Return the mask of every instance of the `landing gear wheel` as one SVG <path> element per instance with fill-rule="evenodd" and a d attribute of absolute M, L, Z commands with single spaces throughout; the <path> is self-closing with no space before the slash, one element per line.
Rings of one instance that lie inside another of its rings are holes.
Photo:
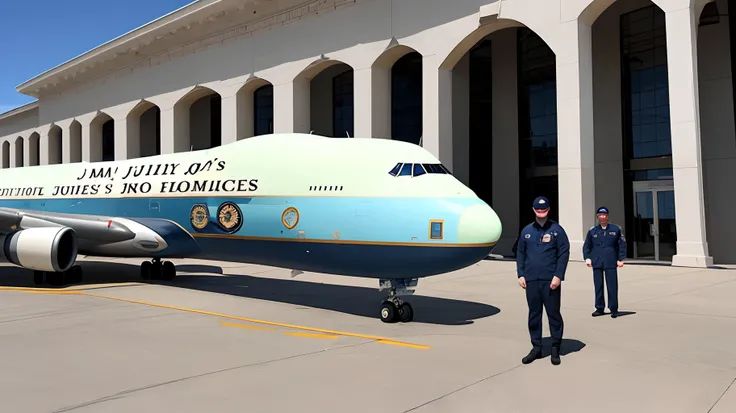
<path fill-rule="evenodd" d="M 404 323 L 413 321 L 413 309 L 410 304 L 405 302 L 399 307 L 398 316 L 399 320 Z"/>
<path fill-rule="evenodd" d="M 46 278 L 45 276 L 45 272 L 41 271 L 34 271 L 34 284 L 36 285 L 40 285 L 44 284 Z"/>
<path fill-rule="evenodd" d="M 175 266 L 172 262 L 168 261 L 164 261 L 161 270 L 161 278 L 164 280 L 173 280 L 176 276 L 176 268 Z"/>
<path fill-rule="evenodd" d="M 151 279 L 153 274 L 153 265 L 152 263 L 148 261 L 144 261 L 141 265 L 140 269 L 141 273 L 141 278 L 145 280 Z"/>
<path fill-rule="evenodd" d="M 397 315 L 398 313 L 395 305 L 391 302 L 386 301 L 382 304 L 380 314 L 381 320 L 385 323 L 392 323 L 396 321 Z"/>

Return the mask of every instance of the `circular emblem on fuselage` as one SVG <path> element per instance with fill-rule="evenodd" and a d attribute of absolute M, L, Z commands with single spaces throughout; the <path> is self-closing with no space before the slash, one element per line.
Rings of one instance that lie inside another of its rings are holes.
<path fill-rule="evenodd" d="M 294 207 L 289 207 L 283 212 L 281 220 L 283 225 L 290 230 L 294 228 L 298 224 L 300 216 L 299 215 L 299 211 Z"/>
<path fill-rule="evenodd" d="M 218 222 L 223 229 L 229 232 L 234 232 L 241 228 L 242 222 L 242 216 L 240 208 L 235 203 L 229 202 L 224 202 L 218 209 Z"/>
<path fill-rule="evenodd" d="M 206 206 L 202 205 L 194 205 L 190 212 L 190 223 L 192 227 L 196 229 L 201 230 L 205 228 L 209 222 L 209 214 Z"/>

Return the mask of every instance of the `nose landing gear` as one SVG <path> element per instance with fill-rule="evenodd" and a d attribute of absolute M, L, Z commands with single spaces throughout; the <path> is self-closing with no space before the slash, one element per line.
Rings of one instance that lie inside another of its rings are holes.
<path fill-rule="evenodd" d="M 140 268 L 141 272 L 141 278 L 155 280 L 167 280 L 165 281 L 173 280 L 176 276 L 176 267 L 171 261 L 164 261 L 162 262 L 160 258 L 155 258 L 151 261 L 146 261 L 142 263 Z"/>
<path fill-rule="evenodd" d="M 418 279 L 393 279 L 387 280 L 381 279 L 379 290 L 389 289 L 389 295 L 382 303 L 380 313 L 381 320 L 385 323 L 393 323 L 400 321 L 405 323 L 413 321 L 413 309 L 409 303 L 404 301 L 399 297 L 403 295 L 413 295 L 414 289 L 408 287 L 415 287 L 418 283 Z"/>

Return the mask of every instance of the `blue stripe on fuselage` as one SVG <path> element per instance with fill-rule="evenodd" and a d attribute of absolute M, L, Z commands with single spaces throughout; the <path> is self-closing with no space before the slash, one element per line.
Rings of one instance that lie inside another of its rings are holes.
<path fill-rule="evenodd" d="M 174 230 L 156 219 L 173 221 L 192 234 L 200 248 L 197 257 L 220 260 L 245 262 L 310 271 L 372 277 L 417 277 L 452 271 L 479 261 L 491 251 L 491 246 L 453 246 L 457 241 L 457 226 L 460 215 L 467 206 L 483 202 L 476 198 L 351 198 L 334 197 L 168 198 L 145 198 L 10 200 L 0 201 L 0 206 L 54 212 L 113 216 L 133 219 L 157 232 L 171 245 L 171 250 L 161 252 L 160 257 L 176 257 L 193 250 L 186 243 L 184 232 Z M 217 224 L 219 206 L 225 202 L 233 202 L 241 210 L 242 227 L 230 235 Z M 209 213 L 209 226 L 198 231 L 190 222 L 192 207 L 198 204 L 206 206 Z M 289 207 L 296 207 L 300 215 L 297 226 L 288 230 L 282 223 L 282 214 Z M 443 220 L 443 240 L 429 240 L 430 220 Z"/>

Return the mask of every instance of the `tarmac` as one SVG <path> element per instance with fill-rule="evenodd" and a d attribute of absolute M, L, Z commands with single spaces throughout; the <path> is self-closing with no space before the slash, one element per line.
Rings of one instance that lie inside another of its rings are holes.
<path fill-rule="evenodd" d="M 172 282 L 141 282 L 137 260 L 81 259 L 85 281 L 68 287 L 34 287 L 30 271 L 7 265 L 0 266 L 0 411 L 5 412 L 463 412 L 736 412 L 736 281 L 736 270 L 728 268 L 699 269 L 627 263 L 619 272 L 619 302 L 623 317 L 591 317 L 594 299 L 591 269 L 572 261 L 562 288 L 562 310 L 565 326 L 561 366 L 551 365 L 547 344 L 544 358 L 524 366 L 520 360 L 530 350 L 525 295 L 517 283 L 514 261 L 486 260 L 463 270 L 420 280 L 415 296 L 406 298 L 413 306 L 416 318 L 411 323 L 383 324 L 379 319 L 380 303 L 387 293 L 379 291 L 377 280 L 308 273 L 291 278 L 289 270 L 232 263 L 175 260 L 180 276 Z M 544 336 L 550 331 L 544 315 Z"/>

